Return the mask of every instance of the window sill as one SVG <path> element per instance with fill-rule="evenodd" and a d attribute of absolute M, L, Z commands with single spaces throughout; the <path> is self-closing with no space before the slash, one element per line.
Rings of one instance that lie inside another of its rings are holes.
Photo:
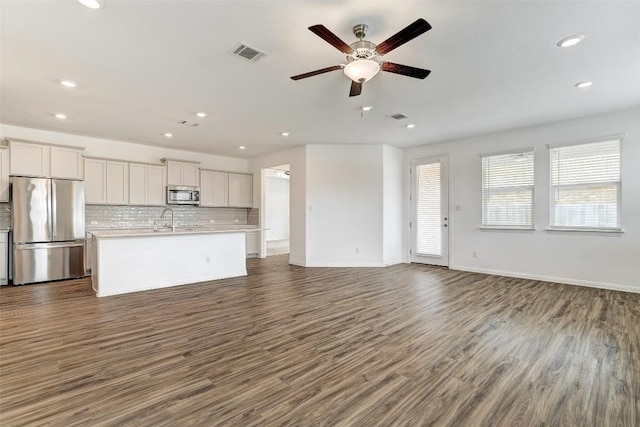
<path fill-rule="evenodd" d="M 535 227 L 510 226 L 481 226 L 478 228 L 482 231 L 527 231 L 531 232 L 535 231 Z"/>
<path fill-rule="evenodd" d="M 603 228 L 569 227 L 552 227 L 545 230 L 548 232 L 560 232 L 562 233 L 567 232 L 571 233 L 573 232 L 594 233 L 617 234 L 622 234 L 625 232 L 621 229 L 615 228 Z"/>

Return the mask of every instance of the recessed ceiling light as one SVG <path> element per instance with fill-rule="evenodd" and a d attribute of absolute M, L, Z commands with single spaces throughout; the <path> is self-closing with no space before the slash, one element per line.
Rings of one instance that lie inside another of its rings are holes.
<path fill-rule="evenodd" d="M 61 113 L 55 113 L 54 116 L 58 119 L 67 119 L 67 116 L 65 114 Z"/>
<path fill-rule="evenodd" d="M 100 0 L 78 0 L 79 3 L 88 8 L 93 9 L 98 9 L 102 7 L 102 1 Z"/>
<path fill-rule="evenodd" d="M 284 137 L 286 137 L 290 135 L 290 133 L 288 132 L 283 132 L 280 134 Z"/>
<path fill-rule="evenodd" d="M 373 109 L 373 106 L 362 106 L 361 109 L 363 111 L 369 111 Z"/>
<path fill-rule="evenodd" d="M 164 136 L 168 138 L 174 137 L 173 136 L 173 134 L 171 133 L 166 132 L 168 133 L 164 133 Z"/>
<path fill-rule="evenodd" d="M 408 124 L 407 123 L 406 128 L 410 129 L 415 128 L 416 125 L 414 124 Z"/>
<path fill-rule="evenodd" d="M 584 35 L 573 35 L 560 40 L 557 44 L 557 46 L 563 48 L 574 46 L 580 43 L 585 37 Z"/>
<path fill-rule="evenodd" d="M 204 112 L 197 112 L 196 114 L 198 117 L 203 118 L 207 116 L 208 115 Z"/>
<path fill-rule="evenodd" d="M 594 83 L 590 81 L 581 81 L 583 82 L 576 83 L 574 86 L 577 88 L 585 88 L 589 87 Z"/>
<path fill-rule="evenodd" d="M 77 84 L 74 82 L 70 80 L 62 80 L 60 81 L 61 85 L 62 85 L 68 88 L 73 88 L 77 87 Z"/>
<path fill-rule="evenodd" d="M 247 148 L 244 146 L 239 146 L 238 148 L 241 150 L 245 150 Z"/>

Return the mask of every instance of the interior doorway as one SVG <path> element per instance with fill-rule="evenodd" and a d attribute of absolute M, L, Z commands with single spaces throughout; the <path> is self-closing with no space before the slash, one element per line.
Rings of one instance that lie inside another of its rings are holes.
<path fill-rule="evenodd" d="M 288 164 L 270 167 L 265 170 L 265 203 L 264 222 L 266 246 L 266 256 L 282 255 L 289 254 L 290 243 L 290 168 Z"/>

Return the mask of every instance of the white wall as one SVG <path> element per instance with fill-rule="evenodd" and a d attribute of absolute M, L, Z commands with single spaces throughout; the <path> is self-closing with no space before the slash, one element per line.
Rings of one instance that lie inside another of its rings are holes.
<path fill-rule="evenodd" d="M 307 266 L 380 266 L 383 262 L 382 252 L 383 207 L 383 166 L 382 145 L 308 145 L 307 153 Z"/>
<path fill-rule="evenodd" d="M 250 172 L 254 174 L 253 207 L 260 207 L 260 224 L 265 224 L 264 211 L 266 193 L 265 188 L 266 173 L 263 169 L 285 164 L 290 164 L 290 246 L 289 263 L 297 265 L 305 265 L 306 259 L 306 179 L 307 146 L 300 146 L 250 160 Z M 266 256 L 265 238 L 261 238 L 260 257 Z"/>
<path fill-rule="evenodd" d="M 450 153 L 450 195 L 451 229 L 450 266 L 454 269 L 482 272 L 640 292 L 640 108 L 527 128 L 405 150 L 405 168 L 412 159 L 446 152 Z M 548 232 L 549 220 L 549 152 L 545 144 L 568 142 L 626 132 L 622 150 L 622 222 L 623 234 L 572 232 Z M 480 153 L 535 146 L 535 231 L 482 231 L 478 228 L 481 224 L 481 168 Z M 409 176 L 405 171 L 405 228 L 409 218 L 408 200 Z M 404 252 L 406 261 L 408 252 L 408 235 L 405 230 Z M 454 205 L 461 205 L 461 211 L 454 211 Z M 477 258 L 473 258 L 473 251 L 477 251 Z"/>
<path fill-rule="evenodd" d="M 403 227 L 403 167 L 403 154 L 402 150 L 384 145 L 383 149 L 383 261 L 384 265 L 392 265 L 402 262 Z"/>
<path fill-rule="evenodd" d="M 289 179 L 280 177 L 268 176 L 266 181 L 265 215 L 266 241 L 273 240 L 289 239 L 289 233 L 290 217 L 289 213 L 290 201 L 290 183 Z"/>
<path fill-rule="evenodd" d="M 84 155 L 88 157 L 98 157 L 153 163 L 160 163 L 161 158 L 170 158 L 200 162 L 202 168 L 221 170 L 235 172 L 246 172 L 250 169 L 248 160 L 244 159 L 156 147 L 128 142 L 111 140 L 22 127 L 0 124 L 0 138 L 14 138 L 46 143 L 72 146 L 85 148 Z"/>

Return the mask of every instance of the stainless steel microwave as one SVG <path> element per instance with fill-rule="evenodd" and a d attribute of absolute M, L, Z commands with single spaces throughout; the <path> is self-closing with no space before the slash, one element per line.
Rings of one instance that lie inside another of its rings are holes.
<path fill-rule="evenodd" d="M 198 187 L 186 186 L 175 186 L 171 185 L 167 187 L 167 204 L 195 205 L 200 205 L 200 190 Z"/>

